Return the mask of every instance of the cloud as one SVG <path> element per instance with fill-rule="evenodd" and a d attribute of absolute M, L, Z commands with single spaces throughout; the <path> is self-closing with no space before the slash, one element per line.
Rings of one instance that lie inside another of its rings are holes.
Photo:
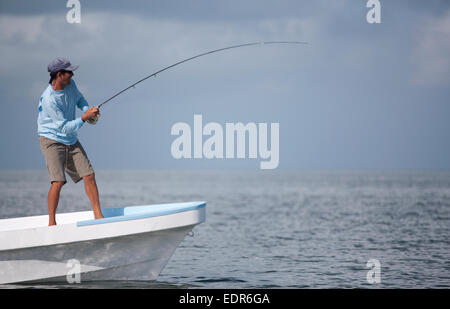
<path fill-rule="evenodd" d="M 411 81 L 415 84 L 424 86 L 443 85 L 448 85 L 450 82 L 450 9 L 445 15 L 438 17 L 428 17 L 418 26 L 417 37 L 417 44 L 411 55 L 411 61 L 415 67 L 415 71 Z"/>
<path fill-rule="evenodd" d="M 84 74 L 87 85 L 100 82 L 97 76 L 101 75 L 100 84 L 116 87 L 124 87 L 122 76 L 129 82 L 151 72 L 185 58 L 213 49 L 241 43 L 269 40 L 307 40 L 313 38 L 319 30 L 317 22 L 307 18 L 264 19 L 250 22 L 180 20 L 151 18 L 125 13 L 98 12 L 83 14 L 81 24 L 68 24 L 65 19 L 65 15 L 57 14 L 42 16 L 38 15 L 20 16 L 0 15 L 0 52 L 3 56 L 0 66 L 0 79 L 11 86 L 4 87 L 5 92 L 20 94 L 23 83 L 32 85 L 30 98 L 36 96 L 36 90 L 40 84 L 45 84 L 47 78 L 46 65 L 53 57 L 63 56 L 82 66 L 76 74 Z M 205 58 L 197 62 L 195 72 L 200 78 L 232 71 L 236 69 L 235 63 L 240 60 L 239 57 L 245 57 L 240 68 L 250 67 L 257 70 L 263 63 L 266 69 L 278 66 L 267 49 L 255 53 L 255 49 L 225 53 L 220 57 L 221 61 L 211 61 Z M 297 57 L 293 52 L 285 52 L 284 57 Z M 26 67 L 29 76 L 24 76 L 21 72 Z M 177 70 L 177 74 L 183 74 L 183 70 Z M 285 61 L 290 65 L 294 62 Z"/>
<path fill-rule="evenodd" d="M 19 153 L 29 157 L 30 146 L 35 141 L 37 100 L 48 82 L 47 63 L 57 56 L 66 57 L 81 67 L 75 73 L 76 82 L 90 104 L 98 104 L 131 83 L 155 71 L 185 58 L 213 49 L 241 43 L 268 40 L 302 40 L 310 42 L 307 46 L 271 46 L 242 48 L 196 59 L 163 73 L 157 78 L 125 93 L 104 109 L 102 123 L 93 129 L 88 126 L 79 132 L 82 140 L 91 145 L 93 160 L 97 156 L 106 167 L 174 166 L 170 153 L 170 125 L 179 121 L 189 121 L 194 113 L 202 113 L 209 122 L 280 122 L 282 126 L 283 156 L 282 166 L 342 166 L 403 165 L 404 156 L 395 155 L 395 150 L 409 146 L 418 166 L 430 166 L 427 162 L 435 163 L 432 156 L 424 156 L 420 149 L 433 149 L 427 140 L 419 141 L 415 133 L 419 131 L 438 140 L 448 140 L 448 124 L 445 120 L 446 102 L 448 88 L 416 87 L 407 80 L 413 76 L 416 83 L 427 85 L 448 83 L 448 28 L 448 13 L 444 14 L 440 5 L 430 11 L 430 4 L 416 1 L 414 10 L 401 1 L 383 2 L 382 25 L 367 25 L 365 1 L 260 1 L 233 1 L 199 1 L 180 4 L 180 1 L 141 2 L 132 6 L 124 2 L 84 1 L 81 24 L 67 24 L 65 2 L 10 1 L 6 10 L 0 0 L 0 107 L 7 116 L 0 125 L 3 129 L 0 140 L 21 142 L 2 153 L 2 166 L 24 166 Z M 354 149 L 367 149 L 367 157 L 355 156 Z M 351 145 L 337 156 L 335 150 L 338 145 Z M 448 148 L 435 150 L 443 158 L 450 152 Z M 380 151 L 391 154 L 388 158 L 377 158 Z M 305 149 L 310 150 L 312 161 L 305 157 Z M 431 99 L 436 102 L 432 110 L 428 103 Z M 206 164 L 213 166 L 223 164 L 215 161 Z M 191 162 L 178 162 L 182 167 Z M 111 156 L 103 156 L 111 148 Z M 449 166 L 444 158 L 442 166 Z M 122 146 L 117 150 L 118 140 Z"/>
<path fill-rule="evenodd" d="M 4 41 L 10 41 L 14 39 L 21 40 L 27 43 L 34 43 L 38 38 L 42 32 L 44 22 L 46 18 L 43 16 L 0 16 L 0 40 L 4 43 Z"/>

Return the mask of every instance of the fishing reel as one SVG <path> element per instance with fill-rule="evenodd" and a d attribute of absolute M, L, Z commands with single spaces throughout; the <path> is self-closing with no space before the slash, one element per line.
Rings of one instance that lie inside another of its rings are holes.
<path fill-rule="evenodd" d="M 87 120 L 88 123 L 92 125 L 95 125 L 97 122 L 99 118 L 100 117 L 95 117 L 95 116 Z"/>
<path fill-rule="evenodd" d="M 88 123 L 92 125 L 95 125 L 97 123 L 100 116 L 100 113 L 97 118 L 97 116 L 95 116 L 87 120 Z"/>

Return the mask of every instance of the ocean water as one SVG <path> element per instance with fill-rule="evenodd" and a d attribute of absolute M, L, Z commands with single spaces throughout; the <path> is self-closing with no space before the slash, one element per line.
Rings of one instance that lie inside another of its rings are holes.
<path fill-rule="evenodd" d="M 408 170 L 280 170 L 271 171 L 249 170 L 107 170 L 97 169 L 96 176 L 102 207 L 117 207 L 131 205 L 202 200 L 207 201 L 207 221 L 194 228 L 193 233 L 182 242 L 157 280 L 145 282 L 121 281 L 54 285 L 10 285 L 6 287 L 45 288 L 71 287 L 96 288 L 450 288 L 450 171 Z M 49 183 L 47 170 L 0 170 L 0 218 L 46 214 Z M 78 211 L 91 209 L 82 181 L 76 185 L 68 179 L 68 184 L 62 188 L 58 212 Z M 372 258 L 380 262 L 380 282 L 370 284 L 366 278 L 370 269 L 366 264 Z"/>

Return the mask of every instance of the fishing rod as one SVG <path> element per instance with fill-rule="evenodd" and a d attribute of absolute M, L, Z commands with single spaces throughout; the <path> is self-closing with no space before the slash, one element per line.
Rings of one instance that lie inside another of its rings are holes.
<path fill-rule="evenodd" d="M 160 73 L 183 63 L 206 55 L 226 50 L 257 45 L 280 44 L 308 44 L 307 42 L 295 41 L 266 41 L 262 42 L 256 42 L 248 43 L 226 47 L 205 52 L 186 59 L 180 61 L 168 66 L 153 73 L 141 79 L 122 90 L 112 96 L 96 107 L 99 108 L 105 104 L 118 96 L 128 90 L 135 87 L 135 86 L 151 77 L 155 76 Z M 90 119 L 89 123 L 95 124 L 97 120 L 97 116 Z"/>
<path fill-rule="evenodd" d="M 271 44 L 307 44 L 307 42 L 291 41 L 271 41 L 269 42 L 259 42 L 249 43 L 231 46 L 210 51 L 188 58 L 166 67 L 155 72 L 141 79 L 124 89 L 115 94 L 99 105 L 97 106 L 100 107 L 131 88 L 151 77 L 155 76 L 160 73 L 171 68 L 181 64 L 199 57 L 218 52 L 230 49 L 256 45 Z"/>

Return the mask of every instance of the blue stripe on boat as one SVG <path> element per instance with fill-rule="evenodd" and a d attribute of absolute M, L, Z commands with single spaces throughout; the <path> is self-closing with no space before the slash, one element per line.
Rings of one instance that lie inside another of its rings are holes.
<path fill-rule="evenodd" d="M 161 204 L 137 206 L 130 206 L 118 208 L 108 208 L 102 209 L 104 219 L 98 219 L 81 221 L 77 222 L 77 226 L 83 226 L 107 223 L 139 219 L 166 215 L 198 209 L 206 206 L 206 202 L 189 202 L 185 203 L 179 203 Z"/>

